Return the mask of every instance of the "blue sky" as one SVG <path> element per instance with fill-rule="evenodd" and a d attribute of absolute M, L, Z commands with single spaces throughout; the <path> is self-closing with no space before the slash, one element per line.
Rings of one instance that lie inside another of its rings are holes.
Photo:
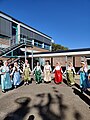
<path fill-rule="evenodd" d="M 90 0 L 0 0 L 0 10 L 21 21 L 50 36 L 51 36 L 55 43 L 60 44 L 69 48 L 69 49 L 80 48 L 86 48 L 90 47 Z"/>

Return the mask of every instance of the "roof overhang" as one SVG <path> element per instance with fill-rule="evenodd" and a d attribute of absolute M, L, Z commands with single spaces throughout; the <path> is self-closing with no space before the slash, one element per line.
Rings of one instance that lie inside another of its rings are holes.
<path fill-rule="evenodd" d="M 90 55 L 90 51 L 78 51 L 80 52 L 76 51 L 78 52 L 62 52 L 58 53 L 60 52 L 55 53 L 57 52 L 53 53 L 52 52 L 50 53 L 51 52 L 43 53 L 39 53 L 33 54 L 33 57 L 53 57 L 66 56 L 86 56 Z M 29 57 L 32 57 L 32 55 L 29 55 Z"/>

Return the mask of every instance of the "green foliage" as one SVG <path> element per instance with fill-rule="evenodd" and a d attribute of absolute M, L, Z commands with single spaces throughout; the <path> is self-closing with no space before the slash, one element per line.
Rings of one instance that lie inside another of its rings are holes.
<path fill-rule="evenodd" d="M 58 44 L 52 43 L 52 51 L 64 50 L 68 50 L 68 48 Z"/>

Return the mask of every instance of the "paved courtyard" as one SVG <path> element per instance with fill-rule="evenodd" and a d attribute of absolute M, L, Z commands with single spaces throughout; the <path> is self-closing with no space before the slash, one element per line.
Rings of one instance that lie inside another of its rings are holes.
<path fill-rule="evenodd" d="M 52 81 L 51 83 L 47 84 L 43 83 L 39 84 L 36 84 L 35 81 L 32 81 L 32 84 L 31 84 L 27 86 L 22 85 L 16 89 L 11 90 L 5 93 L 2 93 L 0 88 L 0 120 L 90 120 L 90 92 L 88 88 L 88 91 L 85 93 L 81 94 L 79 87 L 79 81 L 76 77 L 76 85 L 72 87 L 67 87 L 65 79 L 64 82 L 61 84 L 56 84 Z"/>

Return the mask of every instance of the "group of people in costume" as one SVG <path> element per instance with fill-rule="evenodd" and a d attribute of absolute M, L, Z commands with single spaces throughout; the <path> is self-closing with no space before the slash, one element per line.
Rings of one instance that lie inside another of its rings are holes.
<path fill-rule="evenodd" d="M 90 88 L 89 79 L 89 73 L 87 67 L 86 67 L 84 62 L 81 62 L 81 67 L 79 71 L 78 72 L 78 73 L 75 72 L 75 68 L 73 66 L 71 62 L 70 61 L 65 71 L 64 73 L 62 69 L 62 68 L 59 62 L 57 62 L 55 67 L 52 72 L 51 64 L 50 66 L 49 61 L 46 61 L 46 63 L 43 70 L 42 70 L 40 65 L 38 61 L 37 63 L 33 70 L 31 72 L 30 66 L 28 62 L 28 60 L 26 60 L 24 65 L 23 66 L 23 70 L 20 69 L 17 62 L 15 62 L 13 67 L 12 69 L 9 65 L 8 67 L 8 63 L 9 62 L 5 61 L 3 66 L 0 67 L 1 80 L 2 92 L 4 92 L 8 89 L 11 89 L 13 85 L 15 89 L 16 87 L 17 89 L 18 84 L 19 86 L 21 82 L 21 74 L 23 75 L 24 85 L 29 85 L 29 84 L 31 80 L 31 75 L 35 75 L 35 78 L 36 84 L 42 83 L 42 80 L 46 83 L 50 83 L 51 81 L 51 73 L 55 73 L 55 77 L 54 82 L 57 84 L 62 83 L 63 79 L 63 74 L 66 74 L 67 83 L 70 87 L 71 86 L 75 84 L 75 74 L 80 74 L 80 85 L 81 91 L 86 91 L 89 86 Z M 42 73 L 44 77 L 43 76 L 43 80 L 42 77 Z"/>
<path fill-rule="evenodd" d="M 67 83 L 70 87 L 71 86 L 75 84 L 75 74 L 78 75 L 80 75 L 80 87 L 82 94 L 84 90 L 85 91 L 88 89 L 86 88 L 90 88 L 90 71 L 86 65 L 84 61 L 82 61 L 81 64 L 81 66 L 78 72 L 76 74 L 75 69 L 73 66 L 71 62 L 69 64 L 66 71 L 65 71 L 67 79 Z"/>
<path fill-rule="evenodd" d="M 16 61 L 14 64 L 14 67 L 12 68 L 8 66 L 8 62 L 6 61 L 5 61 L 3 66 L 0 67 L 1 80 L 2 92 L 4 92 L 5 93 L 7 89 L 11 89 L 13 85 L 15 88 L 21 83 L 21 79 L 20 72 L 22 73 L 22 71 L 20 70 L 18 65 Z"/>
<path fill-rule="evenodd" d="M 21 80 L 21 74 L 22 74 L 24 82 L 24 85 L 29 85 L 29 84 L 31 81 L 31 75 L 34 75 L 35 77 L 36 84 L 42 83 L 42 80 L 46 83 L 50 83 L 51 81 L 51 72 L 56 72 L 55 73 L 55 83 L 61 83 L 62 81 L 62 73 L 63 73 L 62 69 L 59 64 L 58 62 L 54 70 L 52 71 L 51 64 L 50 66 L 49 61 L 46 61 L 46 63 L 43 70 L 42 70 L 40 65 L 38 61 L 37 63 L 33 70 L 31 72 L 30 66 L 28 62 L 28 60 L 26 60 L 24 65 L 23 66 L 23 70 L 20 69 L 17 62 L 15 62 L 13 68 L 10 66 L 8 66 L 8 62 L 6 61 L 5 61 L 3 66 L 0 67 L 1 80 L 2 92 L 6 92 L 7 89 L 11 89 L 13 85 L 15 89 L 16 88 L 17 88 L 19 84 L 20 86 Z M 44 77 L 43 76 L 43 80 L 42 77 L 42 73 Z"/>

